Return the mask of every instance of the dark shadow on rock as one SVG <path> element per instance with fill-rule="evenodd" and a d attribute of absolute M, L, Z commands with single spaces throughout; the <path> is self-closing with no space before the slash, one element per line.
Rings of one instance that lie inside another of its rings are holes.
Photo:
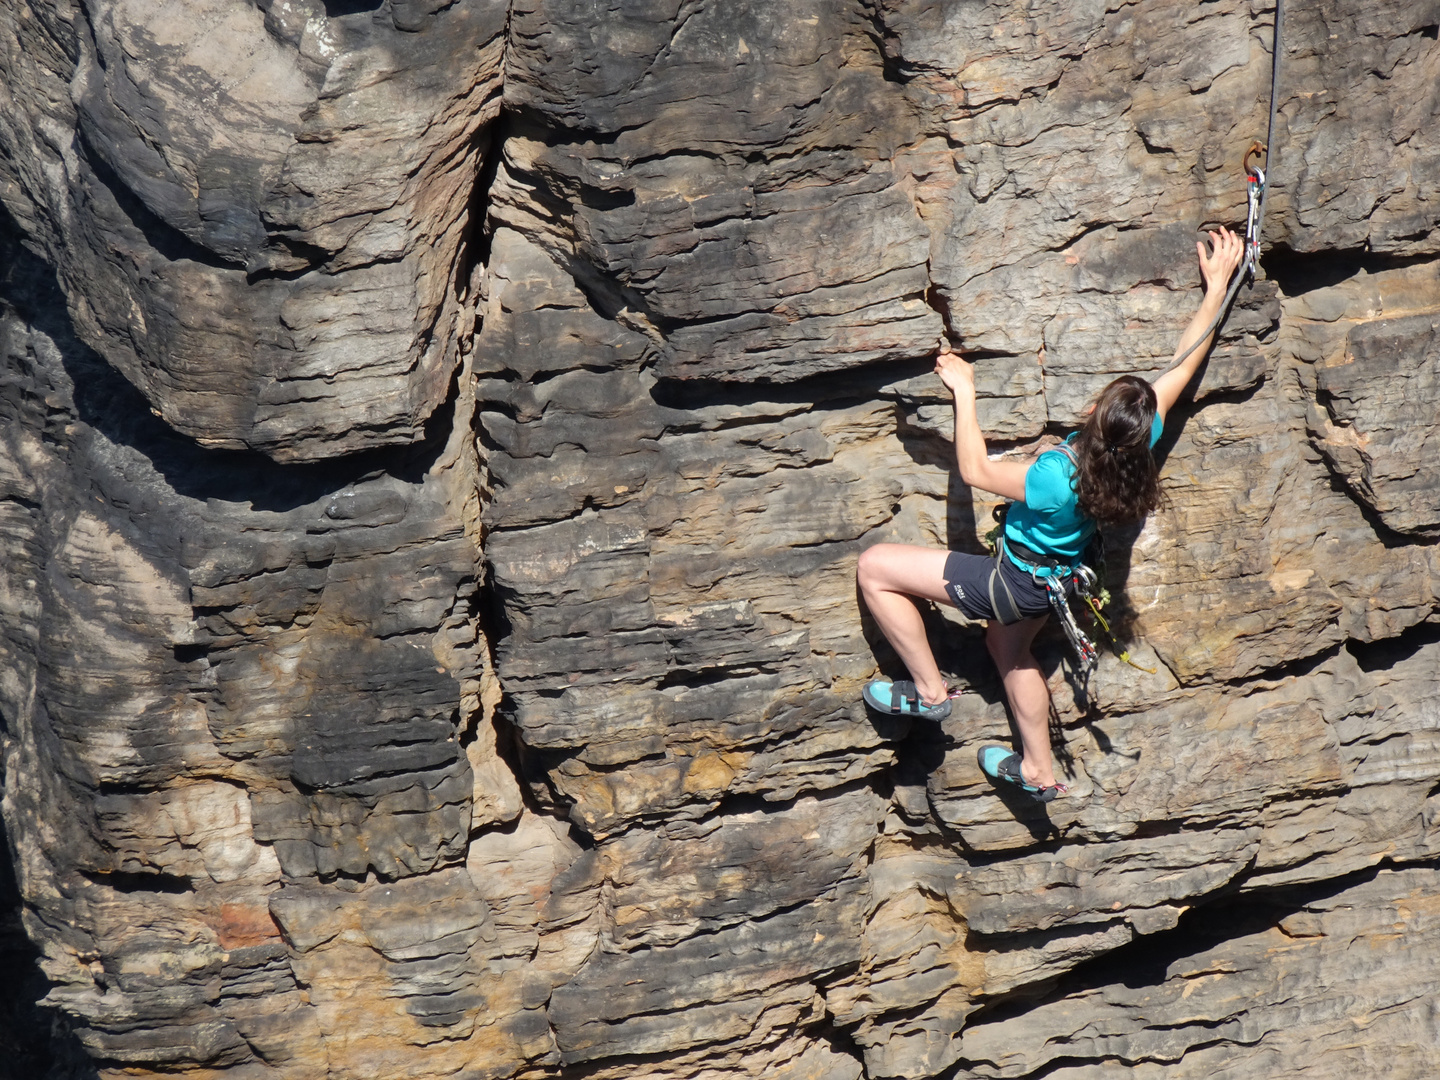
<path fill-rule="evenodd" d="M 1103 588 L 1110 593 L 1111 603 L 1103 612 L 1115 641 L 1125 647 L 1133 641 L 1135 626 L 1139 614 L 1126 590 L 1133 561 L 1134 546 L 1144 525 L 1144 521 L 1105 529 L 1100 533 L 1103 556 L 1100 565 L 1092 565 Z M 1097 647 L 1103 649 L 1110 645 L 1100 628 L 1094 627 Z M 1157 513 L 1163 514 L 1167 511 L 1162 507 Z"/>
<path fill-rule="evenodd" d="M 982 523 L 977 530 L 975 519 L 975 501 L 973 489 L 961 479 L 957 470 L 952 466 L 947 485 L 946 546 L 948 550 L 976 554 L 990 554 L 984 538 L 988 523 Z"/>
<path fill-rule="evenodd" d="M 1295 297 L 1314 290 L 1330 287 L 1355 277 L 1362 272 L 1372 274 L 1387 270 L 1399 269 L 1434 260 L 1434 255 L 1416 255 L 1408 256 L 1377 254 L 1363 248 L 1324 251 L 1296 252 L 1277 242 L 1262 254 L 1261 264 L 1266 277 L 1275 282 L 1287 297 Z"/>
<path fill-rule="evenodd" d="M 885 397 L 884 388 L 890 384 L 923 374 L 934 367 L 933 356 L 904 361 L 888 360 L 835 371 L 819 372 L 791 381 L 743 380 L 660 377 L 651 388 L 651 396 L 660 406 L 684 410 L 721 405 L 748 406 L 760 403 L 805 404 L 820 408 L 841 407 Z"/>
<path fill-rule="evenodd" d="M 21 245 L 19 231 L 7 213 L 0 212 L 0 298 L 53 341 L 72 384 L 76 417 L 109 443 L 130 448 L 148 460 L 171 490 L 182 497 L 247 505 L 258 511 L 286 512 L 325 498 L 346 486 L 384 473 L 417 484 L 441 453 L 453 417 L 455 384 L 449 398 L 429 419 L 424 440 L 406 447 L 374 449 L 317 463 L 279 464 L 259 452 L 206 448 L 173 430 L 153 413 L 145 395 L 77 337 L 53 269 Z M 84 447 L 83 433 L 76 433 L 75 448 Z M 91 452 L 104 454 L 104 447 L 91 447 Z"/>
<path fill-rule="evenodd" d="M 467 219 L 458 253 L 455 280 L 462 290 L 470 291 L 475 270 L 489 265 L 494 231 L 487 218 L 490 194 L 498 174 L 504 145 L 511 135 L 512 117 L 510 112 L 502 108 L 492 125 L 477 135 L 481 149 L 481 162 L 467 205 Z"/>
<path fill-rule="evenodd" d="M 903 749 L 892 772 L 896 785 L 911 785 L 924 788 L 929 776 L 942 765 L 949 742 L 938 724 L 911 722 L 911 726 L 903 745 Z"/>
<path fill-rule="evenodd" d="M 1343 495 L 1351 501 L 1373 531 L 1375 540 L 1387 550 L 1406 548 L 1421 548 L 1440 544 L 1440 535 L 1428 535 L 1424 533 L 1402 533 L 1390 527 L 1362 493 L 1356 491 L 1346 479 L 1330 470 L 1328 478 L 1329 487 L 1334 492 Z M 1325 459 L 1326 469 L 1332 469 L 1330 461 Z M 1315 445 L 1312 438 L 1311 447 Z"/>
<path fill-rule="evenodd" d="M 25 934 L 20 919 L 21 900 L 13 870 L 12 854 L 3 820 L 0 820 L 0 974 L 0 1080 L 98 1080 L 98 1073 L 61 1014 L 38 1004 L 51 987 L 38 965 L 38 953 Z M 5 777 L 0 772 L 0 791 Z"/>
<path fill-rule="evenodd" d="M 1369 642 L 1362 642 L 1352 638 L 1345 643 L 1344 647 L 1354 657 L 1362 671 L 1369 672 L 1389 669 L 1409 659 L 1426 646 L 1440 641 L 1440 625 L 1433 623 L 1420 623 L 1404 629 L 1398 635 Z"/>
<path fill-rule="evenodd" d="M 1021 790 L 1005 781 L 989 780 L 994 793 L 1009 809 L 1018 823 L 1025 827 L 1035 841 L 1042 842 L 1059 839 L 1059 830 L 1051 820 L 1047 809 L 1050 804 L 1039 802 Z M 1012 856 L 1033 854 L 1033 847 L 1006 853 Z"/>
<path fill-rule="evenodd" d="M 383 5 L 383 0 L 324 0 L 324 7 L 328 18 L 338 18 L 350 15 L 375 11 Z"/>
<path fill-rule="evenodd" d="M 92 189 L 86 193 L 88 197 L 102 202 L 106 193 L 119 210 L 153 250 L 170 263 L 189 261 L 218 270 L 240 270 L 243 262 L 226 258 L 217 252 L 197 242 L 158 215 L 117 175 L 106 156 L 94 146 L 86 136 L 86 128 L 82 124 L 77 130 L 77 142 L 85 166 L 102 192 Z"/>

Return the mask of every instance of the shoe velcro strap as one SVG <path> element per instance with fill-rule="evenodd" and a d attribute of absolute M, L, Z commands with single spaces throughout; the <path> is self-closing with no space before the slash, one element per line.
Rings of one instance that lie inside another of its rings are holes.
<path fill-rule="evenodd" d="M 917 710 L 920 706 L 918 691 L 913 681 L 902 680 L 891 683 L 890 708 L 891 713 L 899 713 L 903 711 L 902 702 L 908 699 L 912 704 L 912 709 Z"/>

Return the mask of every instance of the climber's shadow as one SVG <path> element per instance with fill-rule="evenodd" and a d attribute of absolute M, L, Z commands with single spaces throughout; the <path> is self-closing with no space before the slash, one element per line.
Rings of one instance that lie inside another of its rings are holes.
<path fill-rule="evenodd" d="M 1049 818 L 1048 807 L 1052 804 L 1038 802 L 1022 792 L 1003 782 L 992 782 L 994 793 L 1008 808 L 1017 822 L 1027 829 L 1036 843 L 1060 839 L 1059 827 Z"/>

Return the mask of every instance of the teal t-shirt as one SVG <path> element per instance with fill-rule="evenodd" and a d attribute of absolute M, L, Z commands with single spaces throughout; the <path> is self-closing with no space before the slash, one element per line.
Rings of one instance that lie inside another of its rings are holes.
<path fill-rule="evenodd" d="M 1095 522 L 1081 512 L 1073 485 L 1074 466 L 1066 454 L 1058 450 L 1050 450 L 1041 454 L 1025 473 L 1025 500 L 1012 504 L 1006 514 L 1005 536 L 1035 551 L 1075 561 L 1080 558 L 1096 529 Z M 1150 447 L 1158 442 L 1163 431 L 1163 421 L 1157 412 L 1152 422 Z"/>

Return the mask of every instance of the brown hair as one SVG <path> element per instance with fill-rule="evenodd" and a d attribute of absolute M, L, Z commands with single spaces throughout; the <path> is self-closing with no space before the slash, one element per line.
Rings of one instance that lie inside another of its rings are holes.
<path fill-rule="evenodd" d="M 1122 376 L 1105 387 L 1074 442 L 1077 460 L 1073 484 L 1081 511 L 1100 524 L 1115 525 L 1138 521 L 1162 503 L 1157 465 L 1150 451 L 1151 429 L 1157 406 L 1155 391 L 1148 382 L 1135 376 Z"/>

